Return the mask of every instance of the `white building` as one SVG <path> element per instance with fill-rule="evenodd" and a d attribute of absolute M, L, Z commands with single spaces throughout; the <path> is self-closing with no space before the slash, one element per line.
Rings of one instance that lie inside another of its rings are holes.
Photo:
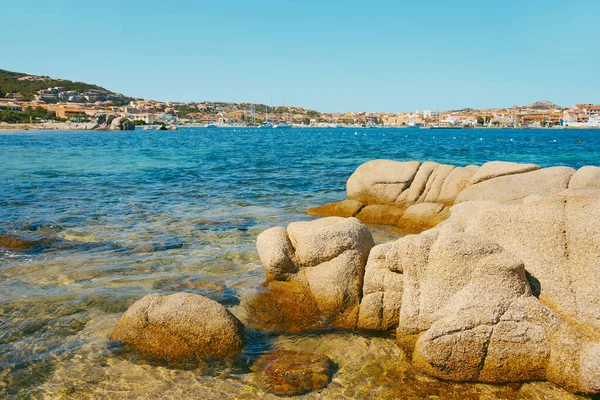
<path fill-rule="evenodd" d="M 440 115 L 438 110 L 424 110 L 423 115 L 424 118 L 427 119 L 439 119 L 439 117 Z"/>

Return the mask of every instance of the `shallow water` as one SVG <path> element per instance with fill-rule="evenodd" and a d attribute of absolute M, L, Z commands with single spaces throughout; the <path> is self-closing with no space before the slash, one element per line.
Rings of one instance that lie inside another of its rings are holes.
<path fill-rule="evenodd" d="M 133 302 L 147 294 L 186 291 L 207 295 L 227 306 L 244 319 L 244 301 L 254 294 L 265 277 L 254 247 L 256 236 L 266 228 L 312 218 L 303 214 L 307 208 L 345 198 L 345 182 L 357 165 L 375 158 L 431 160 L 461 165 L 497 160 L 532 162 L 545 166 L 598 164 L 600 153 L 599 131 L 568 130 L 492 130 L 336 129 L 325 130 L 183 129 L 173 132 L 19 132 L 0 135 L 0 232 L 25 236 L 32 239 L 57 238 L 53 243 L 24 251 L 0 250 L 0 397 L 94 398 L 183 397 L 223 398 L 268 397 L 254 382 L 244 365 L 216 372 L 175 370 L 130 359 L 118 353 L 106 339 L 120 314 Z M 331 385 L 321 393 L 310 394 L 308 398 L 389 398 L 400 392 L 407 398 L 459 398 L 483 396 L 511 398 L 562 398 L 566 393 L 546 384 L 529 384 L 516 388 L 442 383 L 410 372 L 410 366 L 390 338 L 367 337 L 346 333 L 267 337 L 252 332 L 245 354 L 247 364 L 270 348 L 316 349 L 331 356 L 341 366 Z M 372 227 L 377 242 L 389 241 L 401 233 L 390 228 Z"/>

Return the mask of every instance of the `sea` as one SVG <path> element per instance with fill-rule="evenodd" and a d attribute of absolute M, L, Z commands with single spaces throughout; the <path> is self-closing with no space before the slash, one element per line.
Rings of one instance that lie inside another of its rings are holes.
<path fill-rule="evenodd" d="M 0 249 L 0 398 L 105 398 L 200 398 L 204 399 L 273 398 L 260 384 L 248 367 L 260 356 L 275 348 L 325 353 L 337 363 L 337 371 L 328 387 L 302 398 L 578 398 L 550 384 L 537 382 L 515 385 L 460 384 L 441 381 L 413 372 L 408 356 L 397 347 L 392 336 L 352 332 L 311 332 L 297 335 L 247 331 L 248 346 L 234 367 L 178 369 L 129 354 L 107 339 L 120 315 L 135 301 L 150 293 L 174 293 L 183 291 L 205 295 L 225 305 L 242 320 L 248 317 L 245 304 L 261 289 L 265 276 L 254 246 L 257 235 L 265 229 L 314 218 L 305 214 L 306 209 L 345 198 L 345 181 L 360 164 L 375 159 L 434 161 L 462 166 L 496 160 L 538 164 L 543 167 L 562 165 L 577 168 L 600 163 L 600 130 L 518 129 L 313 129 L 181 128 L 176 131 L 13 131 L 0 134 L 0 233 L 41 241 L 29 250 Z M 389 227 L 370 226 L 377 243 L 394 240 L 403 234 Z"/>

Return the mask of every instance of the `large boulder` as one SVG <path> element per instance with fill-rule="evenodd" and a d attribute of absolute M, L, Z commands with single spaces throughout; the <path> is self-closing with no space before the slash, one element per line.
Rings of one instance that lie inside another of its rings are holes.
<path fill-rule="evenodd" d="M 257 240 L 257 249 L 262 263 L 266 270 L 267 285 L 278 293 L 272 300 L 278 310 L 284 317 L 288 314 L 296 319 L 303 316 L 309 320 L 313 317 L 314 308 L 307 305 L 312 298 L 322 320 L 342 328 L 355 328 L 357 319 L 365 265 L 370 249 L 375 245 L 368 229 L 356 218 L 329 217 L 313 221 L 292 223 L 286 228 L 272 228 L 260 234 Z M 285 301 L 285 292 L 295 298 L 306 298 L 307 302 L 296 302 L 297 308 L 293 307 L 295 303 Z M 258 298 L 262 304 L 269 303 L 264 294 Z M 280 306 L 292 306 L 288 311 Z M 255 302 L 253 310 L 259 309 Z M 270 329 L 278 329 L 271 324 Z"/>
<path fill-rule="evenodd" d="M 109 129 L 112 130 L 135 130 L 135 126 L 132 121 L 125 117 L 119 117 L 114 119 L 110 122 L 110 126 Z"/>
<path fill-rule="evenodd" d="M 241 352 L 244 345 L 244 328 L 240 321 L 224 307 L 218 303 L 200 295 L 187 293 L 180 293 L 171 295 L 152 294 L 144 297 L 136 302 L 122 315 L 110 336 L 111 340 L 122 342 L 144 355 L 153 358 L 175 363 L 184 363 L 203 360 L 228 358 Z"/>

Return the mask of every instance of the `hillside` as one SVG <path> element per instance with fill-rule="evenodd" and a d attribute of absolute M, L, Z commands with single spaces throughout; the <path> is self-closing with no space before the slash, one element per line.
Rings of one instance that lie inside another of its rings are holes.
<path fill-rule="evenodd" d="M 99 86 L 82 82 L 74 82 L 69 80 L 53 79 L 48 77 L 31 75 L 15 72 L 8 71 L 0 69 L 0 97 L 4 97 L 8 93 L 12 93 L 17 92 L 22 94 L 26 100 L 32 100 L 36 92 L 42 89 L 59 86 L 71 90 L 81 92 L 91 89 L 102 90 L 112 94 L 113 92 L 107 90 Z"/>
<path fill-rule="evenodd" d="M 553 103 L 549 101 L 543 100 L 532 103 L 528 106 L 529 108 L 536 109 L 541 109 L 545 110 L 554 109 L 561 109 L 562 107 Z"/>

